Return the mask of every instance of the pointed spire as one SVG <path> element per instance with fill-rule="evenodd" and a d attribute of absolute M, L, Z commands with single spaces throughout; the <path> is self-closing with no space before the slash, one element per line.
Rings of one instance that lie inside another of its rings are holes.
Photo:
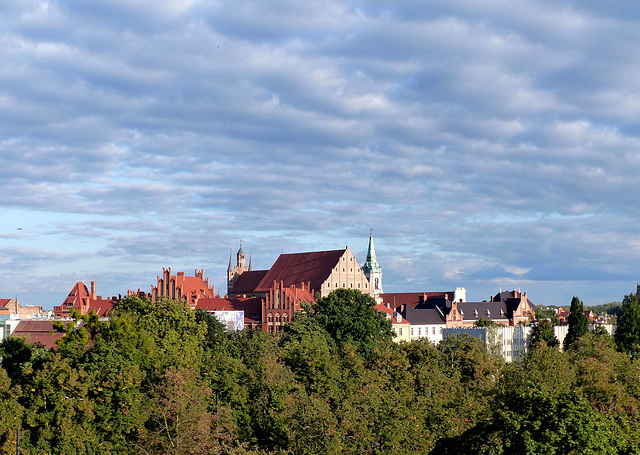
<path fill-rule="evenodd" d="M 381 268 L 377 262 L 372 234 L 372 229 L 371 231 L 369 241 L 368 251 L 367 256 L 365 263 L 362 268 L 365 273 L 376 272 L 381 271 Z"/>
<path fill-rule="evenodd" d="M 230 248 L 230 255 L 228 269 L 227 271 L 230 272 L 233 270 L 232 257 L 232 252 Z"/>
<path fill-rule="evenodd" d="M 253 271 L 252 256 L 251 251 L 250 254 L 250 259 L 248 269 L 248 271 Z"/>

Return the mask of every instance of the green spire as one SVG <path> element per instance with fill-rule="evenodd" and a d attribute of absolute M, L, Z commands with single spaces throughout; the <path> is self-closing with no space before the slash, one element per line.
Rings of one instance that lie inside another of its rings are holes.
<path fill-rule="evenodd" d="M 370 236 L 367 257 L 362 269 L 365 274 L 369 274 L 373 272 L 381 272 L 381 268 L 377 261 L 375 251 L 373 239 L 371 231 Z"/>

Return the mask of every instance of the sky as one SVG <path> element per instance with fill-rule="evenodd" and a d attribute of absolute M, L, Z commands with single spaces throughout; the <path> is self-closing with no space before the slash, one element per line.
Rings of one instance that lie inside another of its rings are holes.
<path fill-rule="evenodd" d="M 569 305 L 573 295 L 589 306 L 619 300 L 636 289 L 640 251 L 640 13 L 635 2 L 517 0 L 349 1 L 101 0 L 19 1 L 0 0 L 0 267 L 0 297 L 49 308 L 61 303 L 77 281 L 96 281 L 99 296 L 125 294 L 128 289 L 149 291 L 164 267 L 190 274 L 200 268 L 224 296 L 229 258 L 241 245 L 257 269 L 268 269 L 280 254 L 350 248 L 362 264 L 372 230 L 385 292 L 444 291 L 464 286 L 469 301 L 483 301 L 501 290 L 520 289 L 537 305 Z"/>

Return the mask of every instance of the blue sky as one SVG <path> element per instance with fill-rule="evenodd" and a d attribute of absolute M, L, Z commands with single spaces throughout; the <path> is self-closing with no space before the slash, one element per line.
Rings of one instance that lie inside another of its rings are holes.
<path fill-rule="evenodd" d="M 202 268 L 223 295 L 230 248 L 235 253 L 241 240 L 257 268 L 269 268 L 280 253 L 340 249 L 347 244 L 363 263 L 369 231 L 373 229 L 385 292 L 432 291 L 466 287 L 469 300 L 483 300 L 502 289 L 522 289 L 537 304 L 569 304 L 574 294 L 590 305 L 623 299 L 639 282 L 640 152 L 640 17 L 635 3 L 445 0 L 428 2 L 346 1 L 98 1 L 0 1 L 0 264 L 4 273 L 0 296 L 51 308 L 62 301 L 78 279 L 98 282 L 98 294 L 109 296 L 140 288 L 147 291 L 165 266 L 189 273 Z"/>

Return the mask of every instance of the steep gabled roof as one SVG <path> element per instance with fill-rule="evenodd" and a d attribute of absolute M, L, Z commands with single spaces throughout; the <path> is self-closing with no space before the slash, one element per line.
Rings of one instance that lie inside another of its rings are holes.
<path fill-rule="evenodd" d="M 263 278 L 264 278 L 268 271 L 269 270 L 261 270 L 259 271 L 246 271 L 241 274 L 236 281 L 233 286 L 233 294 L 238 295 L 249 295 L 253 294 Z"/>
<path fill-rule="evenodd" d="M 296 285 L 303 283 L 310 283 L 311 290 L 319 290 L 322 284 L 330 275 L 333 269 L 347 250 L 345 248 L 340 250 L 287 254 L 281 254 L 268 272 L 263 278 L 255 290 L 257 292 L 268 292 L 272 287 L 274 282 L 282 282 L 285 287 Z"/>

